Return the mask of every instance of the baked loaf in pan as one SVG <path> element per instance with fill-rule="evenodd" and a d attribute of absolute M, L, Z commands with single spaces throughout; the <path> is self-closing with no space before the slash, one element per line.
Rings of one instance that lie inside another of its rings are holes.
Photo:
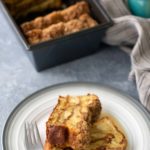
<path fill-rule="evenodd" d="M 80 31 L 84 29 L 87 29 L 93 27 L 97 25 L 97 22 L 91 18 L 88 14 L 82 14 L 78 19 L 74 19 L 70 21 L 66 22 L 62 22 L 55 24 L 51 25 L 51 26 L 44 29 L 34 29 L 25 33 L 25 34 L 27 38 L 29 43 L 32 44 L 40 43 L 41 42 L 54 39 L 59 38 L 72 33 Z"/>
<path fill-rule="evenodd" d="M 90 11 L 87 3 L 88 2 L 82 1 L 77 3 L 76 4 L 69 7 L 63 10 L 57 11 L 53 11 L 55 12 L 50 13 L 47 15 L 42 17 L 38 17 L 31 21 L 23 23 L 21 26 L 21 27 L 25 34 L 26 33 L 31 30 L 36 29 L 43 29 L 50 26 L 50 25 L 55 24 L 61 22 L 67 22 L 73 19 L 75 19 L 79 18 L 82 14 L 87 13 L 89 14 Z"/>
<path fill-rule="evenodd" d="M 94 123 L 90 129 L 91 142 L 85 150 L 125 150 L 127 146 L 127 141 L 124 135 L 117 127 L 112 120 L 108 117 L 104 117 L 100 119 L 99 119 Z M 44 150 L 63 150 L 62 148 L 58 148 L 58 147 L 52 145 L 46 140 L 44 148 Z M 67 150 L 67 149 L 69 150 L 71 148 L 64 148 Z"/>
<path fill-rule="evenodd" d="M 94 27 L 99 24 L 90 16 L 90 10 L 87 2 L 85 1 L 80 1 L 82 2 L 77 2 L 77 3 L 63 10 L 59 11 L 55 11 L 47 15 L 42 17 L 38 17 L 35 19 L 31 21 L 23 23 L 21 26 L 22 30 L 28 41 L 31 45 L 39 43 L 44 41 L 51 40 L 62 37 L 69 34 L 80 31 L 86 29 Z"/>
<path fill-rule="evenodd" d="M 53 148 L 57 147 L 63 149 L 69 147 L 73 149 L 81 150 L 82 149 L 86 149 L 89 144 L 91 140 L 90 133 L 90 129 L 93 123 L 96 121 L 100 114 L 101 110 L 101 105 L 99 100 L 97 96 L 88 94 L 90 95 L 83 96 L 79 96 L 75 97 L 69 96 L 63 97 L 59 97 L 58 103 L 54 109 L 48 120 L 46 124 L 46 133 L 47 137 L 46 139 L 47 143 L 53 147 Z M 49 149 L 45 148 L 48 150 L 51 150 Z"/>

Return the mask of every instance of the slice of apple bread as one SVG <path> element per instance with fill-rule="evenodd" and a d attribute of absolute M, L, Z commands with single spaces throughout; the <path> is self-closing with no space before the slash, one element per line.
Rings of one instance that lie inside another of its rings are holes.
<path fill-rule="evenodd" d="M 83 96 L 68 96 L 64 97 L 60 96 L 57 104 L 49 118 L 49 119 L 46 124 L 46 131 L 47 139 L 46 139 L 48 143 L 55 147 L 55 146 L 59 148 L 64 148 L 69 147 L 73 149 L 85 149 L 91 141 L 90 136 L 90 129 L 93 123 L 96 121 L 100 114 L 101 110 L 101 106 L 99 98 L 95 95 L 87 94 L 89 95 Z"/>

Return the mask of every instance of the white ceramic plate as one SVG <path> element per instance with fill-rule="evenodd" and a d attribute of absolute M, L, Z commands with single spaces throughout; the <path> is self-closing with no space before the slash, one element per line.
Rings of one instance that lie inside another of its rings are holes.
<path fill-rule="evenodd" d="M 149 115 L 143 108 L 139 103 L 130 97 L 110 88 L 90 83 L 70 83 L 66 84 L 63 84 L 50 87 L 40 91 L 27 98 L 20 104 L 17 107 L 12 113 L 9 118 L 6 124 L 3 135 L 3 142 L 4 150 L 26 150 L 24 143 L 24 121 L 36 121 L 39 129 L 41 138 L 43 143 L 45 139 L 45 123 L 49 116 L 49 115 L 57 101 L 59 95 L 81 95 L 89 93 L 93 93 L 99 96 L 101 100 L 103 111 L 104 112 L 111 115 L 116 118 L 123 128 L 124 131 L 128 140 L 128 146 L 127 150 L 150 150 L 150 119 Z"/>

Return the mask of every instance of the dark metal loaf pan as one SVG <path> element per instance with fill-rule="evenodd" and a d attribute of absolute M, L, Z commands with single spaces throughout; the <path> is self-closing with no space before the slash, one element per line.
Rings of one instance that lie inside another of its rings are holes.
<path fill-rule="evenodd" d="M 1 0 L 1 3 L 3 7 L 4 12 L 6 15 L 9 21 L 15 30 L 26 52 L 33 63 L 38 72 L 48 68 L 55 66 L 59 64 L 74 60 L 75 59 L 91 54 L 99 50 L 100 48 L 101 40 L 104 36 L 106 29 L 112 25 L 112 22 L 110 18 L 106 13 L 102 6 L 101 6 L 97 0 L 87 0 L 90 6 L 92 15 L 100 24 L 96 27 L 88 29 L 75 33 L 65 36 L 61 38 L 44 42 L 34 45 L 30 45 L 27 41 L 22 32 L 18 24 L 10 14 L 9 10 L 7 8 L 3 2 Z"/>

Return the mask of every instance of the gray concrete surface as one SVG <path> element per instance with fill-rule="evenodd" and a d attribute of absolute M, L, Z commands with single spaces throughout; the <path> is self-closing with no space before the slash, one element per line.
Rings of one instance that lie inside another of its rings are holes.
<path fill-rule="evenodd" d="M 98 53 L 78 60 L 49 69 L 40 73 L 36 72 L 34 68 L 25 54 L 14 33 L 8 24 L 0 9 L 0 141 L 2 140 L 2 136 L 3 128 L 5 124 L 6 120 L 10 113 L 15 107 L 15 106 L 25 98 L 34 92 L 45 87 L 58 83 L 66 82 L 71 81 L 91 81 L 111 86 L 121 90 L 135 98 L 138 99 L 137 91 L 134 83 L 129 81 L 128 80 L 128 74 L 130 70 L 130 60 L 129 56 L 118 48 L 114 47 L 103 46 Z M 0 144 L 0 149 L 2 149 L 2 144 Z"/>

